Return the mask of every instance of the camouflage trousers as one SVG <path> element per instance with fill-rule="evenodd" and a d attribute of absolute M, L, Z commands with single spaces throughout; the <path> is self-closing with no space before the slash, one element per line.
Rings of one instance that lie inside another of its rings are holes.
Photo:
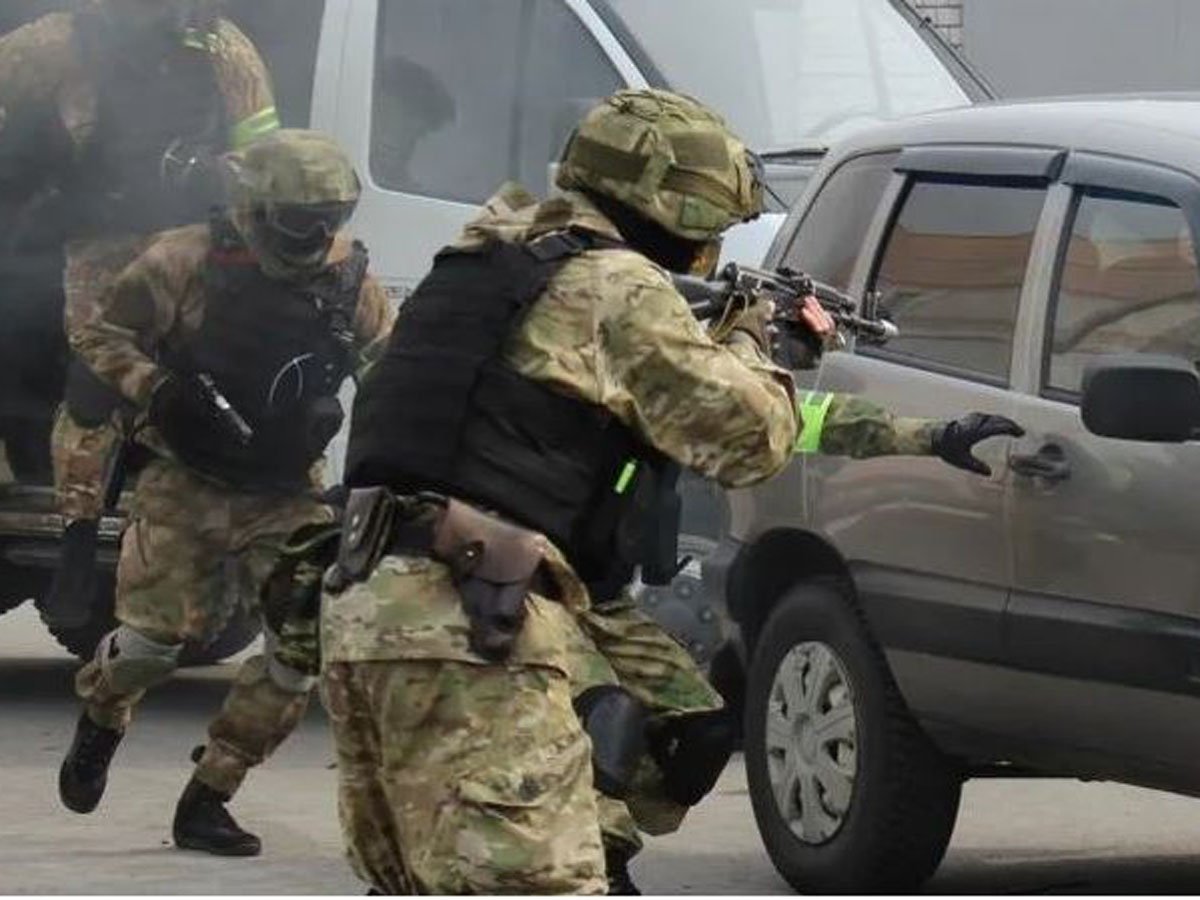
<path fill-rule="evenodd" d="M 527 601 L 529 619 L 506 664 L 491 664 L 469 651 L 467 622 L 448 570 L 431 560 L 386 557 L 368 581 L 324 598 L 322 614 L 323 696 L 333 726 L 339 771 L 339 811 L 351 864 L 362 879 L 384 893 L 605 893 L 604 860 L 590 765 L 591 745 L 574 711 L 563 656 L 571 615 L 563 606 L 532 594 Z"/>
<path fill-rule="evenodd" d="M 720 694 L 712 687 L 685 648 L 638 608 L 636 601 L 628 594 L 576 614 L 577 628 L 568 632 L 567 660 L 574 696 L 599 685 L 619 685 L 642 702 L 652 717 L 665 717 L 717 710 L 724 706 Z M 628 854 L 641 848 L 640 831 L 657 836 L 678 830 L 688 810 L 665 795 L 658 765 L 646 754 L 639 765 L 631 790 L 624 803 L 597 793 L 601 827 L 606 846 L 619 846 Z"/>
<path fill-rule="evenodd" d="M 123 538 L 117 574 L 116 616 L 122 627 L 102 641 L 95 657 L 76 676 L 76 690 L 93 721 L 107 728 L 124 729 L 145 691 L 170 676 L 184 640 L 203 642 L 217 637 L 242 603 L 257 612 L 258 594 L 288 536 L 303 524 L 330 520 L 329 510 L 310 497 L 274 497 L 239 494 L 207 482 L 175 463 L 159 459 L 145 468 L 136 485 L 131 522 Z M 296 726 L 307 707 L 313 681 L 275 659 L 276 637 L 267 633 L 266 654 L 244 662 L 222 710 L 209 729 L 210 740 L 195 773 L 202 782 L 226 795 L 235 792 L 250 767 L 263 761 Z"/>
<path fill-rule="evenodd" d="M 103 511 L 104 474 L 121 438 L 118 420 L 114 417 L 99 425 L 81 424 L 72 417 L 64 405 L 59 409 L 51 440 L 51 447 L 56 495 L 59 511 L 70 520 L 97 519 Z M 99 300 L 125 268 L 149 246 L 152 238 L 137 236 L 118 237 L 74 242 L 67 246 L 64 279 L 65 306 L 64 325 L 68 337 L 78 332 L 79 328 L 99 314 Z"/>

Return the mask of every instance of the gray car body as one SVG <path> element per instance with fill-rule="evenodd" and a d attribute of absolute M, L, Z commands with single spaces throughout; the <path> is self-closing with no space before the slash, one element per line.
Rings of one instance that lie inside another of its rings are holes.
<path fill-rule="evenodd" d="M 1102 439 L 1085 431 L 1075 404 L 1042 396 L 1043 354 L 1054 275 L 1076 183 L 1165 194 L 1185 211 L 1194 238 L 1200 229 L 1200 97 L 1156 98 L 1000 104 L 927 115 L 874 128 L 833 149 L 785 224 L 766 261 L 778 265 L 826 179 L 846 161 L 865 153 L 896 149 L 915 167 L 962 175 L 1044 174 L 1049 187 L 1021 292 L 1008 385 L 987 384 L 853 350 L 828 354 L 817 372 L 797 374 L 802 386 L 862 395 L 900 415 L 947 418 L 978 410 L 1009 415 L 1026 427 L 1025 438 L 990 440 L 977 452 L 994 470 L 988 479 L 967 474 L 931 458 L 895 457 L 862 461 L 799 455 L 781 477 L 759 488 L 732 493 L 730 533 L 706 567 L 705 579 L 723 589 L 746 656 L 773 604 L 792 583 L 818 574 L 848 578 L 911 711 L 943 750 L 963 762 L 969 774 L 1034 773 L 1117 780 L 1200 794 L 1200 513 L 1200 445 L 1163 446 Z M 850 292 L 860 297 L 870 284 L 878 252 L 911 172 L 893 172 L 852 272 Z M 1013 463 L 1049 445 L 1059 448 L 1070 476 L 1058 481 L 1020 474 Z"/>

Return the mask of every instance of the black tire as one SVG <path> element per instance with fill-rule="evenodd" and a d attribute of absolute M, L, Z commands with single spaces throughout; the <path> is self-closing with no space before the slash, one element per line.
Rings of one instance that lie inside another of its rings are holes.
<path fill-rule="evenodd" d="M 774 866 L 795 890 L 806 893 L 900 893 L 914 891 L 932 876 L 944 856 L 956 820 L 962 779 L 913 720 L 848 588 L 833 580 L 820 579 L 796 586 L 783 597 L 763 628 L 750 665 L 745 714 L 745 754 L 750 793 L 758 829 Z M 839 827 L 816 840 L 804 841 L 787 823 L 776 799 L 769 774 L 766 726 L 771 695 L 781 663 L 795 647 L 803 659 L 803 644 L 818 645 L 817 654 L 829 650 L 850 690 L 840 695 L 853 708 L 853 783 Z"/>
<path fill-rule="evenodd" d="M 16 566 L 3 566 L 0 570 L 0 615 L 18 607 L 28 600 L 41 597 L 49 586 L 50 575 L 43 570 Z"/>
<path fill-rule="evenodd" d="M 101 639 L 118 625 L 114 615 L 115 595 L 115 574 L 109 570 L 99 573 L 99 599 L 88 622 L 81 626 L 67 628 L 47 623 L 48 629 L 62 647 L 81 659 L 91 659 Z M 187 645 L 180 657 L 180 666 L 206 665 L 216 663 L 243 650 L 257 637 L 261 629 L 257 618 L 240 609 L 232 618 L 222 633 L 212 642 L 206 646 Z"/>
<path fill-rule="evenodd" d="M 87 621 L 83 625 L 69 627 L 53 624 L 47 621 L 43 614 L 43 620 L 51 634 L 59 644 L 78 658 L 86 660 L 92 657 L 101 638 L 118 626 L 113 614 L 114 601 L 115 576 L 112 571 L 102 571 L 97 573 L 97 585 L 98 597 Z M 47 587 L 54 574 L 51 570 L 47 570 Z"/>

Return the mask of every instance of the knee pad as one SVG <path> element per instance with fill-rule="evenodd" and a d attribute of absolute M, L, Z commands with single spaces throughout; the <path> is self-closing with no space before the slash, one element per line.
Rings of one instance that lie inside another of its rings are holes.
<path fill-rule="evenodd" d="M 575 699 L 574 708 L 592 743 L 592 762 L 595 788 L 607 796 L 622 800 L 628 794 L 638 762 L 645 749 L 646 714 L 642 703 L 622 688 L 610 684 L 589 688 Z"/>
<path fill-rule="evenodd" d="M 279 659 L 277 653 L 280 642 L 280 637 L 268 629 L 264 636 L 264 654 L 266 658 L 266 671 L 271 682 L 283 692 L 297 694 L 307 694 L 315 687 L 317 679 L 287 664 Z"/>
<path fill-rule="evenodd" d="M 655 724 L 648 737 L 650 753 L 662 772 L 665 795 L 671 800 L 685 806 L 693 806 L 711 791 L 732 755 L 736 737 L 735 723 L 727 708 L 715 711 L 674 716 Z"/>
<path fill-rule="evenodd" d="M 176 670 L 183 644 L 163 644 L 152 640 L 130 627 L 123 625 L 102 638 L 97 650 L 97 660 L 106 679 L 113 690 L 121 694 L 127 694 L 150 687 L 166 679 Z"/>

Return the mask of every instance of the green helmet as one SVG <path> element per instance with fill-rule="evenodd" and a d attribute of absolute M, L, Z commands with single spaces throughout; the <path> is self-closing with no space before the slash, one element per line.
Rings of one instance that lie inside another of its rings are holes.
<path fill-rule="evenodd" d="M 361 195 L 360 181 L 350 160 L 334 139 L 313 130 L 279 130 L 249 146 L 243 153 L 230 155 L 232 219 L 268 275 L 287 278 L 308 274 L 323 267 L 335 235 L 351 216 Z"/>
<path fill-rule="evenodd" d="M 679 237 L 694 241 L 710 241 L 733 224 L 755 218 L 762 212 L 762 180 L 757 160 L 730 130 L 722 118 L 693 98 L 662 89 L 621 90 L 590 111 L 570 138 L 558 171 L 557 185 L 564 189 L 586 189 L 620 202 Z"/>

